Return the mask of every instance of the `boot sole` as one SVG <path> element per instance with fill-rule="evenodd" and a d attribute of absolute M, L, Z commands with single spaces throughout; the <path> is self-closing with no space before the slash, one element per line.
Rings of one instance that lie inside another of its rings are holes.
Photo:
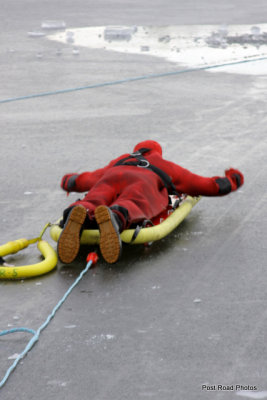
<path fill-rule="evenodd" d="M 57 249 L 59 258 L 62 263 L 68 264 L 74 261 L 77 256 L 79 252 L 80 246 L 80 233 L 87 214 L 86 209 L 82 206 L 76 206 L 71 211 L 67 220 L 64 228 L 59 238 L 58 243 Z"/>
<path fill-rule="evenodd" d="M 116 263 L 120 257 L 122 248 L 120 235 L 114 226 L 113 223 L 110 210 L 105 206 L 98 206 L 95 210 L 95 218 L 99 227 L 100 235 L 100 242 L 99 244 L 101 253 L 106 262 L 110 264 Z"/>

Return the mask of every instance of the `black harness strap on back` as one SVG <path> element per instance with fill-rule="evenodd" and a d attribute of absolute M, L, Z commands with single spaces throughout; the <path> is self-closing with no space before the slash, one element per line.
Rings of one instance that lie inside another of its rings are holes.
<path fill-rule="evenodd" d="M 174 185 L 171 178 L 164 171 L 157 167 L 149 163 L 149 161 L 142 155 L 145 153 L 151 150 L 151 149 L 146 148 L 142 148 L 137 151 L 138 152 L 133 153 L 126 157 L 118 161 L 114 166 L 119 166 L 124 165 L 131 166 L 135 166 L 149 169 L 158 175 L 161 179 L 164 185 L 168 191 L 169 195 L 178 195 L 178 194 Z M 129 161 L 132 160 L 135 159 L 135 161 Z"/>

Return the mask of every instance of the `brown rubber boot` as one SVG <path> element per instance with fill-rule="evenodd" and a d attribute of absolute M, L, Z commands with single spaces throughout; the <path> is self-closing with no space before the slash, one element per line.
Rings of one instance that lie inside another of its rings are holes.
<path fill-rule="evenodd" d="M 95 210 L 95 218 L 99 227 L 100 235 L 100 250 L 102 255 L 106 262 L 110 264 L 116 263 L 120 257 L 122 249 L 122 244 L 120 236 L 119 227 L 114 215 L 110 209 L 106 206 L 100 205 Z"/>
<path fill-rule="evenodd" d="M 80 238 L 81 230 L 87 214 L 86 208 L 80 205 L 73 208 L 70 212 L 67 219 L 63 230 L 59 238 L 57 248 L 58 256 L 61 262 L 65 264 L 68 264 L 74 261 L 78 254 L 80 247 Z"/>

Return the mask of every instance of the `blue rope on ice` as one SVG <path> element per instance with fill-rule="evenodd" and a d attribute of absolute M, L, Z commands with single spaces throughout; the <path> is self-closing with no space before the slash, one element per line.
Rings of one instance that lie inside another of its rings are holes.
<path fill-rule="evenodd" d="M 13 333 L 19 332 L 23 332 L 30 333 L 34 335 L 36 332 L 35 330 L 27 328 L 21 327 L 19 328 L 13 328 L 9 330 L 5 330 L 0 332 L 0 336 L 2 336 Z"/>
<path fill-rule="evenodd" d="M 91 89 L 117 85 L 127 83 L 138 81 L 151 79 L 165 77 L 187 73 L 200 71 L 223 67 L 253 62 L 267 60 L 267 56 L 262 57 L 247 59 L 225 63 L 219 64 L 209 65 L 200 67 L 192 68 L 181 70 L 162 73 L 154 74 L 142 75 L 144 76 L 131 77 L 119 80 L 110 81 L 99 83 L 78 87 L 39 93 L 16 97 L 0 100 L 0 104 L 36 98 L 74 92 Z"/>
<path fill-rule="evenodd" d="M 4 377 L 0 383 L 0 388 L 2 388 L 5 384 L 13 370 L 14 370 L 21 359 L 25 357 L 27 353 L 31 350 L 35 343 L 38 341 L 41 331 L 45 329 L 55 315 L 55 314 L 65 301 L 69 295 L 81 280 L 91 266 L 93 262 L 89 261 L 84 269 L 79 276 L 70 287 L 67 291 L 62 298 L 54 308 L 51 313 L 47 318 L 45 322 L 36 330 L 20 327 L 22 328 L 15 328 L 7 330 L 0 332 L 0 336 L 2 336 L 13 333 L 18 332 L 25 332 L 33 334 L 33 336 L 26 346 L 24 350 L 17 357 L 11 366 L 7 371 Z"/>

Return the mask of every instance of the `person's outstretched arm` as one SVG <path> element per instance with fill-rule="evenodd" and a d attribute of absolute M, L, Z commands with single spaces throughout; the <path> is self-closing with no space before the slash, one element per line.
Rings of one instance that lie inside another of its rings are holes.
<path fill-rule="evenodd" d="M 61 181 L 61 188 L 66 191 L 69 192 L 85 192 L 90 190 L 91 188 L 103 175 L 105 168 L 102 168 L 91 172 L 90 171 L 84 172 L 80 174 L 76 173 L 71 173 L 64 175 Z"/>
<path fill-rule="evenodd" d="M 231 168 L 225 171 L 225 176 L 204 177 L 193 173 L 188 170 L 181 167 L 177 166 L 179 169 L 175 168 L 175 176 L 174 183 L 177 191 L 181 193 L 185 193 L 192 196 L 196 196 L 200 195 L 205 196 L 221 196 L 226 195 L 233 191 L 237 190 L 244 183 L 244 179 L 243 175 L 239 170 Z"/>
<path fill-rule="evenodd" d="M 68 192 L 86 192 L 90 190 L 102 177 L 106 171 L 106 170 L 115 165 L 118 160 L 126 156 L 127 154 L 117 158 L 113 160 L 107 165 L 104 167 L 91 172 L 87 171 L 82 173 L 71 173 L 64 175 L 61 181 L 61 188 Z"/>

